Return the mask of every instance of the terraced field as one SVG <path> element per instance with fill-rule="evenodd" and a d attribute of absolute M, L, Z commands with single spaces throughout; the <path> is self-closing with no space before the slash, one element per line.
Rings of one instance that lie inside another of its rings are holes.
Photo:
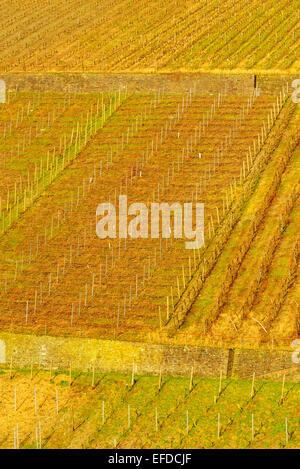
<path fill-rule="evenodd" d="M 5 232 L 18 217 L 20 212 L 25 211 L 41 193 L 77 154 L 90 137 L 100 128 L 127 96 L 120 92 L 109 95 L 100 94 L 95 95 L 91 94 L 79 95 L 75 93 L 56 94 L 50 93 L 19 93 L 16 89 L 13 95 L 9 91 L 7 104 L 1 107 L 1 131 L 2 137 L 0 141 L 1 160 L 0 211 L 2 232 Z"/>
<path fill-rule="evenodd" d="M 283 89 L 280 98 L 261 96 L 229 96 L 223 89 L 215 96 L 196 95 L 191 91 L 184 95 L 118 95 L 106 96 L 108 114 L 98 96 L 80 95 L 80 115 L 74 103 L 65 113 L 73 116 L 68 125 L 66 116 L 54 123 L 53 133 L 57 138 L 73 125 L 69 147 L 76 140 L 71 159 L 60 137 L 55 158 L 49 165 L 48 135 L 41 135 L 26 151 L 7 161 L 1 171 L 11 187 L 7 205 L 2 204 L 2 225 L 5 232 L 1 239 L 0 294 L 1 330 L 135 340 L 169 341 L 216 345 L 223 341 L 233 345 L 243 340 L 251 346 L 271 342 L 279 346 L 289 345 L 298 332 L 298 314 L 293 305 L 297 300 L 298 239 L 296 226 L 297 220 L 299 180 L 297 174 L 299 153 L 297 149 L 299 114 Z M 110 201 L 118 206 L 119 194 L 127 194 L 128 203 L 143 202 L 150 210 L 151 202 L 203 202 L 205 207 L 205 246 L 193 251 L 185 249 L 185 239 L 163 238 L 160 225 L 159 238 L 144 237 L 100 240 L 95 232 L 96 210 L 99 203 Z M 31 198 L 21 193 L 23 176 L 26 172 L 34 190 Z M 82 103 L 94 103 L 83 125 Z M 52 100 L 53 95 L 39 94 L 40 106 Z M 267 251 L 261 265 L 256 261 L 257 251 Z M 18 134 L 11 134 L 11 148 L 17 148 Z M 7 106 L 6 112 L 17 112 L 13 99 Z M 18 174 L 21 181 L 14 194 L 12 188 Z M 34 163 L 37 153 L 40 160 L 38 177 Z M 71 98 L 66 95 L 55 99 L 69 103 Z M 22 95 L 19 101 L 30 100 L 30 96 Z M 2 145 L 5 151 L 7 143 L 5 138 Z M 253 212 L 259 217 L 253 222 Z M 272 300 L 265 290 L 273 293 Z"/>
<path fill-rule="evenodd" d="M 297 227 L 299 215 L 299 112 L 291 120 L 288 131 L 283 137 L 267 166 L 264 174 L 240 219 L 231 234 L 229 241 L 201 286 L 201 290 L 188 315 L 185 326 L 189 332 L 203 326 L 203 321 L 208 324 L 211 334 L 231 337 L 231 343 L 239 343 L 248 336 L 257 339 L 258 343 L 270 342 L 278 339 L 281 344 L 291 342 L 292 338 L 299 335 L 298 279 L 299 259 L 299 236 Z"/>
<path fill-rule="evenodd" d="M 130 0 L 115 1 L 109 0 L 68 0 L 63 2 L 43 0 L 36 2 L 32 0 L 5 0 L 1 3 L 2 13 L 0 23 L 1 72 L 41 72 L 50 71 L 100 72 L 135 71 L 139 72 L 168 71 L 227 70 L 248 70 L 299 71 L 300 32 L 299 25 L 299 1 L 280 0 L 275 3 L 271 0 L 263 2 L 252 0 L 246 3 L 239 0 L 214 1 L 198 0 L 147 1 L 137 3 Z"/>
<path fill-rule="evenodd" d="M 114 374 L 109 375 L 71 373 L 55 370 L 46 372 L 34 367 L 30 370 L 1 370 L 0 382 L 1 396 L 1 448 L 118 448 L 298 448 L 300 439 L 299 384 L 290 382 L 255 381 L 253 389 L 251 380 L 237 381 L 220 379 L 182 378 L 135 375 L 133 381 L 131 376 Z"/>

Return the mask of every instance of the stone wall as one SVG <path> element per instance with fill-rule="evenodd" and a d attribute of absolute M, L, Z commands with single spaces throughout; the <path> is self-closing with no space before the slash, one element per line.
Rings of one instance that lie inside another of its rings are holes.
<path fill-rule="evenodd" d="M 246 350 L 206 347 L 196 347 L 150 344 L 108 340 L 25 335 L 8 333 L 0 333 L 0 362 L 8 365 L 12 359 L 13 367 L 30 367 L 32 362 L 41 367 L 50 367 L 51 362 L 54 368 L 67 369 L 72 362 L 72 369 L 76 370 L 89 371 L 94 364 L 96 370 L 100 372 L 119 372 L 130 373 L 134 365 L 136 373 L 157 374 L 161 371 L 165 375 L 188 376 L 193 365 L 195 376 L 218 377 L 221 369 L 224 376 L 231 376 L 237 378 L 250 378 L 255 370 L 257 376 L 287 368 L 293 365 L 291 358 L 292 351 L 264 351 Z"/>
<path fill-rule="evenodd" d="M 284 85 L 286 91 L 287 89 L 290 94 L 294 89 L 292 85 L 293 80 L 300 78 L 300 74 L 296 75 L 266 75 L 262 74 L 257 76 L 257 86 L 261 89 L 263 94 L 270 95 L 274 95 L 274 94 L 278 95 Z"/>
<path fill-rule="evenodd" d="M 257 376 L 277 372 L 284 369 L 288 369 L 293 366 L 292 357 L 292 352 L 286 351 L 266 351 L 252 350 L 238 349 L 235 350 L 233 364 L 232 375 L 237 377 L 244 378 L 252 376 L 254 372 Z"/>
<path fill-rule="evenodd" d="M 127 87 L 129 92 L 151 92 L 155 90 L 164 89 L 166 93 L 184 93 L 192 89 L 200 94 L 216 94 L 220 89 L 224 89 L 225 85 L 229 94 L 238 94 L 242 95 L 250 93 L 254 86 L 254 73 L 239 74 L 213 73 L 178 73 L 141 74 L 125 74 L 118 73 L 114 74 L 94 73 L 49 73 L 41 74 L 13 73 L 5 73 L 0 75 L 0 79 L 4 79 L 8 89 L 13 89 L 17 86 L 20 90 L 48 90 L 55 91 L 76 90 L 86 92 L 96 92 L 100 91 L 109 92 L 116 89 Z M 300 76 L 278 75 L 263 75 L 261 74 L 256 76 L 256 82 L 263 94 L 278 94 L 283 85 L 289 84 L 290 92 L 292 80 Z"/>
<path fill-rule="evenodd" d="M 216 94 L 226 83 L 226 88 L 233 94 L 242 94 L 249 93 L 253 86 L 254 81 L 253 76 L 249 76 L 229 75 L 227 76 L 215 74 L 185 74 L 181 73 L 163 74 L 98 74 L 94 73 L 80 74 L 53 73 L 51 74 L 5 74 L 0 77 L 4 79 L 9 89 L 15 88 L 32 90 L 35 89 L 63 91 L 69 89 L 87 92 L 108 91 L 127 87 L 129 92 L 150 92 L 158 89 L 163 90 L 167 93 L 184 93 L 192 89 L 200 93 Z"/>
<path fill-rule="evenodd" d="M 96 370 L 102 371 L 131 372 L 134 363 L 137 372 L 141 373 L 158 374 L 161 368 L 163 374 L 178 375 L 186 375 L 190 373 L 192 364 L 196 374 L 206 376 L 214 376 L 216 367 L 219 371 L 222 366 L 223 374 L 226 375 L 228 350 L 214 348 L 207 348 L 155 345 L 120 341 L 42 336 L 34 336 L 18 334 L 0 333 L 0 355 L 3 363 L 10 363 L 11 358 L 15 367 L 29 367 L 32 361 L 42 367 L 48 367 L 52 361 L 54 367 L 65 370 L 72 362 L 72 368 L 85 371 L 89 370 L 94 365 Z"/>

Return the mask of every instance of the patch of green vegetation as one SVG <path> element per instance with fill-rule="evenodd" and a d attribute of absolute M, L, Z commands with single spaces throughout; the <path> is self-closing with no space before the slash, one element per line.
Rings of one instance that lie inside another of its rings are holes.
<path fill-rule="evenodd" d="M 55 418 L 55 428 L 51 425 L 47 428 L 47 419 L 43 421 L 44 448 L 57 447 L 114 448 L 115 444 L 120 448 L 298 448 L 300 441 L 300 426 L 299 401 L 300 383 L 286 381 L 283 389 L 281 381 L 255 381 L 252 394 L 252 380 L 221 379 L 215 378 L 194 377 L 193 382 L 187 377 L 155 376 L 135 373 L 133 385 L 131 374 L 111 373 L 107 374 L 95 373 L 95 381 L 92 387 L 92 373 L 74 373 L 72 377 L 72 387 L 65 379 L 65 373 L 55 369 L 51 386 L 69 387 L 69 391 L 59 392 L 59 413 Z M 34 434 L 21 446 L 25 449 L 34 449 L 36 444 Z M 45 377 L 48 383 L 48 374 L 40 370 L 38 379 L 41 386 Z M 29 370 L 18 370 L 14 379 L 20 374 L 27 374 Z M 68 431 L 72 425 L 74 430 Z"/>
<path fill-rule="evenodd" d="M 63 380 L 59 382 L 59 385 L 62 387 L 66 387 L 70 385 L 70 383 L 64 380 Z"/>

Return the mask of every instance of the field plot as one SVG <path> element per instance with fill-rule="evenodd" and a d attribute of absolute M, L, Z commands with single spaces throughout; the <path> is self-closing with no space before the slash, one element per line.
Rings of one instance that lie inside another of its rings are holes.
<path fill-rule="evenodd" d="M 0 202 L 1 229 L 4 233 L 26 208 L 30 207 L 34 201 L 59 174 L 77 155 L 86 144 L 88 140 L 105 122 L 127 96 L 120 91 L 109 94 L 104 93 L 79 95 L 75 92 L 55 94 L 49 93 L 20 93 L 15 90 L 12 97 L 10 90 L 7 94 L 7 103 L 1 107 L 1 114 L 0 165 L 1 169 Z"/>
<path fill-rule="evenodd" d="M 256 381 L 246 380 L 240 381 L 220 379 L 182 378 L 150 376 L 110 374 L 106 375 L 73 373 L 54 370 L 46 372 L 34 367 L 28 371 L 1 370 L 0 380 L 1 400 L 1 431 L 0 448 L 7 448 L 153 448 L 298 448 L 300 443 L 299 383 L 288 382 Z"/>
<path fill-rule="evenodd" d="M 131 0 L 88 0 L 84 2 L 77 0 L 58 1 L 4 0 L 1 5 L 2 11 L 0 22 L 0 38 L 1 58 L 0 71 L 5 72 L 85 71 L 102 72 L 131 71 L 152 71 L 231 70 L 238 69 L 299 71 L 299 0 L 262 1 L 252 0 L 246 3 L 238 0 L 228 0 L 224 2 L 200 0 L 176 0 L 168 1 L 154 0 L 136 3 Z"/>
<path fill-rule="evenodd" d="M 257 339 L 258 343 L 278 341 L 287 343 L 299 335 L 299 308 L 298 301 L 299 289 L 297 283 L 299 267 L 299 235 L 297 227 L 299 222 L 299 192 L 300 188 L 299 169 L 299 112 L 290 123 L 290 131 L 284 136 L 267 168 L 263 177 L 216 263 L 201 286 L 201 291 L 192 307 L 185 324 L 188 330 L 191 323 L 196 333 L 197 328 L 208 326 L 212 335 L 231 336 L 231 343 L 242 343 L 243 338 L 247 340 L 247 336 Z"/>
<path fill-rule="evenodd" d="M 76 154 L 76 158 L 65 165 L 47 190 L 19 219 L 1 239 L 0 286 L 1 329 L 15 331 L 137 340 L 166 340 L 175 333 L 174 340 L 200 343 L 220 343 L 223 339 L 231 342 L 246 337 L 255 345 L 272 340 L 269 333 L 265 339 L 258 332 L 264 318 L 253 312 L 255 330 L 243 329 L 244 320 L 251 320 L 252 303 L 248 312 L 235 312 L 241 323 L 223 311 L 220 302 L 216 312 L 215 299 L 220 293 L 221 275 L 210 275 L 210 263 L 220 257 L 219 264 L 224 271 L 229 262 L 220 258 L 227 256 L 228 226 L 233 230 L 233 244 L 236 236 L 233 219 L 243 226 L 244 206 L 235 209 L 234 203 L 242 198 L 255 166 L 260 168 L 258 179 L 264 174 L 260 160 L 261 148 L 276 136 L 275 149 L 295 112 L 295 107 L 283 93 L 280 98 L 259 96 L 228 96 L 223 89 L 215 96 L 196 95 L 191 91 L 183 96 L 161 94 L 128 96 Z M 111 202 L 118 206 L 119 194 L 127 195 L 128 203 L 143 202 L 150 210 L 151 202 L 201 202 L 205 204 L 205 247 L 192 252 L 185 249 L 185 239 L 162 238 L 161 226 L 159 239 L 144 238 L 99 240 L 95 229 L 96 207 L 103 202 Z M 297 197 L 297 152 L 281 171 L 287 179 L 282 194 L 278 195 L 279 215 L 297 217 L 295 204 Z M 287 345 L 286 339 L 297 332 L 297 315 L 292 309 L 286 317 L 290 324 L 289 328 L 275 326 L 272 335 L 278 345 Z M 178 309 L 198 274 L 203 290 L 189 315 L 188 307 L 182 316 Z M 291 234 L 285 246 L 276 237 L 272 257 L 278 244 L 288 251 L 296 243 L 296 231 L 291 221 L 284 219 L 284 229 L 288 224 Z M 269 162 L 267 154 L 266 160 L 270 169 L 262 179 L 263 188 L 272 171 L 276 174 L 281 160 L 274 154 Z M 288 202 L 287 188 L 290 181 L 295 187 L 294 198 L 287 209 L 280 206 Z M 258 236 L 263 250 L 269 242 L 277 225 L 272 226 L 264 238 Z M 286 297 L 278 299 L 273 319 L 279 318 L 281 309 L 286 307 Z M 286 285 L 286 291 L 293 295 L 296 272 Z M 239 281 L 249 287 L 249 279 L 242 276 Z M 234 295 L 229 307 L 237 309 Z M 205 299 L 201 310 L 198 304 L 203 295 Z M 210 287 L 210 276 L 217 286 Z M 183 332 L 177 329 L 183 323 Z M 231 320 L 228 328 L 228 315 Z"/>

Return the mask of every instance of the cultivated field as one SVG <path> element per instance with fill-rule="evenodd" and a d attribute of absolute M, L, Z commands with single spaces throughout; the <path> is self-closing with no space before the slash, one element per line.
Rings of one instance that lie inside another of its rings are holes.
<path fill-rule="evenodd" d="M 298 141 L 297 125 L 299 118 L 296 107 L 283 92 L 280 98 L 251 95 L 231 97 L 221 90 L 217 96 L 185 95 L 134 95 L 118 100 L 116 109 L 99 130 L 86 133 L 82 144 L 70 156 L 68 139 L 80 140 L 80 129 L 90 128 L 89 118 L 77 126 L 77 135 L 71 136 L 70 129 L 80 117 L 73 108 L 73 119 L 69 125 L 55 123 L 57 140 L 60 129 L 65 138 L 65 144 L 53 152 L 50 166 L 47 134 L 38 138 L 37 151 L 44 151 L 38 167 L 33 165 L 35 149 L 14 156 L 2 171 L 13 188 L 14 181 L 20 181 L 5 199 L 10 205 L 2 204 L 2 227 L 5 232 L 1 244 L 1 326 L 4 330 L 65 335 L 142 340 L 165 340 L 176 331 L 174 340 L 199 344 L 217 344 L 224 340 L 232 344 L 243 339 L 251 346 L 274 340 L 276 345 L 288 345 L 298 332 L 298 314 L 293 305 L 299 290 L 295 288 L 298 252 L 296 221 L 299 178 L 297 174 L 299 152 L 294 149 Z M 203 202 L 205 206 L 205 247 L 192 251 L 185 249 L 184 240 L 174 239 L 173 234 L 167 239 L 127 239 L 98 239 L 95 228 L 95 210 L 100 202 L 118 202 L 119 194 L 126 194 L 129 203 L 142 201 L 150 208 L 151 202 Z M 270 252 L 262 267 L 254 259 L 255 268 L 247 269 L 247 261 L 251 266 L 251 253 L 271 243 Z M 269 216 L 262 221 L 257 219 L 254 233 L 251 224 L 246 230 L 244 220 L 251 220 L 251 211 L 259 209 Z M 261 293 L 272 286 L 272 281 L 280 288 L 273 302 Z M 234 261 L 232 278 L 228 279 L 228 263 L 225 259 L 231 257 Z M 192 288 L 197 297 L 192 307 L 186 299 Z M 280 267 L 279 263 L 285 248 L 289 255 L 289 261 Z M 86 102 L 98 99 L 89 95 L 79 97 Z M 270 193 L 268 201 L 260 196 L 267 188 Z M 15 149 L 18 135 L 12 134 L 11 138 Z M 285 286 L 284 294 L 277 281 L 278 276 Z M 241 297 L 237 294 L 244 285 L 246 294 Z M 33 196 L 26 198 L 26 184 Z M 269 316 L 267 316 L 263 301 L 268 303 Z M 253 313 L 254 306 L 264 312 Z M 22 182 L 26 172 L 29 181 Z M 20 167 L 18 177 L 14 166 Z"/>
<path fill-rule="evenodd" d="M 300 30 L 299 25 L 299 0 L 260 1 L 252 0 L 246 3 L 239 0 L 228 0 L 224 2 L 217 0 L 173 0 L 169 1 L 151 0 L 141 2 L 108 0 L 72 0 L 62 1 L 5 0 L 1 3 L 0 32 L 1 61 L 0 72 L 43 72 L 47 71 L 88 72 L 115 72 L 120 71 L 133 72 L 217 70 L 248 70 L 299 71 Z"/>
<path fill-rule="evenodd" d="M 300 443 L 299 384 L 284 379 L 280 382 L 247 380 L 239 381 L 222 379 L 180 378 L 160 376 L 79 374 L 54 370 L 46 372 L 34 367 L 30 370 L 2 370 L 0 377 L 1 403 L 1 431 L 0 448 L 44 449 L 59 448 L 196 448 L 298 448 Z"/>
<path fill-rule="evenodd" d="M 7 103 L 0 107 L 0 146 L 1 150 L 0 163 L 1 171 L 0 194 L 1 201 L 0 206 L 2 231 L 7 230 L 14 218 L 18 217 L 18 212 L 32 204 L 34 196 L 46 187 L 61 169 L 57 165 L 63 166 L 75 157 L 88 137 L 104 125 L 105 121 L 117 108 L 125 97 L 121 92 L 108 95 L 103 93 L 79 95 L 75 92 L 71 93 L 62 93 L 20 92 L 16 90 L 7 92 Z"/>

